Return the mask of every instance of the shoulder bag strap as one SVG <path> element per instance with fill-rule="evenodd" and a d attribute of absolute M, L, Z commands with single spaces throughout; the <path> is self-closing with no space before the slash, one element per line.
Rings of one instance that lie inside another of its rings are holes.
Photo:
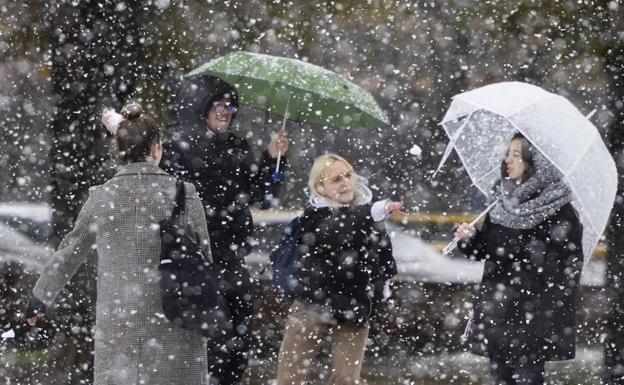
<path fill-rule="evenodd" d="M 172 214 L 172 218 L 181 224 L 181 219 L 186 216 L 185 209 L 186 198 L 185 195 L 185 189 L 184 182 L 178 180 L 176 183 L 176 192 L 175 203 L 174 208 Z"/>

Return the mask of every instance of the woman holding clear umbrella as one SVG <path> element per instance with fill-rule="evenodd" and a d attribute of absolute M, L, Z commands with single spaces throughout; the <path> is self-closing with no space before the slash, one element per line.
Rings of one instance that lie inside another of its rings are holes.
<path fill-rule="evenodd" d="M 467 329 L 467 341 L 472 352 L 490 358 L 491 384 L 544 384 L 544 361 L 568 360 L 575 357 L 576 327 L 576 296 L 583 264 L 582 227 L 577 213 L 571 203 L 573 195 L 561 172 L 521 134 L 515 133 L 501 167 L 501 178 L 495 185 L 494 192 L 497 202 L 479 229 L 466 223 L 461 224 L 455 234 L 462 252 L 472 258 L 485 261 L 483 277 L 474 300 L 474 308 Z"/>

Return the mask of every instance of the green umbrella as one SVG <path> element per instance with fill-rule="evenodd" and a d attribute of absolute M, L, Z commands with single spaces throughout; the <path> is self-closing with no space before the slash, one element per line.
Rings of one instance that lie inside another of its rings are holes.
<path fill-rule="evenodd" d="M 185 77 L 190 78 L 207 75 L 219 78 L 235 87 L 239 94 L 239 101 L 243 105 L 278 114 L 290 120 L 345 129 L 372 129 L 388 125 L 388 118 L 376 102 L 371 93 L 356 85 L 340 75 L 315 65 L 298 60 L 240 51 L 211 60 L 190 72 Z"/>

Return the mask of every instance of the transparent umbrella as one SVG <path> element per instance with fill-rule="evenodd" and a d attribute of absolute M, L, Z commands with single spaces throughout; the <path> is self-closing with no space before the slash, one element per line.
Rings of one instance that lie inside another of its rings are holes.
<path fill-rule="evenodd" d="M 520 132 L 561 171 L 574 194 L 573 204 L 579 212 L 583 226 L 583 247 L 587 263 L 606 226 L 615 197 L 617 186 L 617 173 L 615 163 L 595 126 L 564 97 L 548 92 L 539 87 L 521 82 L 503 82 L 486 86 L 454 96 L 450 107 L 441 124 L 451 140 L 437 170 L 443 165 L 453 149 L 457 152 L 471 179 L 483 194 L 489 197 L 493 185 L 500 176 L 500 165 L 514 133 Z"/>

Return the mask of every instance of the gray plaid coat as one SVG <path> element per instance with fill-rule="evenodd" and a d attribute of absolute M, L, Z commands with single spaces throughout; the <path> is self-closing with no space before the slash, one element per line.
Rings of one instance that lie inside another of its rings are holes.
<path fill-rule="evenodd" d="M 105 184 L 92 188 L 73 229 L 64 239 L 45 267 L 33 290 L 35 296 L 47 305 L 52 304 L 59 293 L 85 259 L 91 249 L 96 248 L 98 253 L 97 297 L 95 339 L 95 385 L 165 385 L 177 384 L 184 385 L 207 384 L 206 346 L 201 337 L 171 324 L 162 313 L 158 268 L 160 260 L 160 239 L 158 222 L 171 215 L 175 193 L 175 179 L 151 163 L 130 163 Z M 209 238 L 202 204 L 193 185 L 186 182 L 187 213 L 202 242 L 204 255 L 210 257 Z"/>

